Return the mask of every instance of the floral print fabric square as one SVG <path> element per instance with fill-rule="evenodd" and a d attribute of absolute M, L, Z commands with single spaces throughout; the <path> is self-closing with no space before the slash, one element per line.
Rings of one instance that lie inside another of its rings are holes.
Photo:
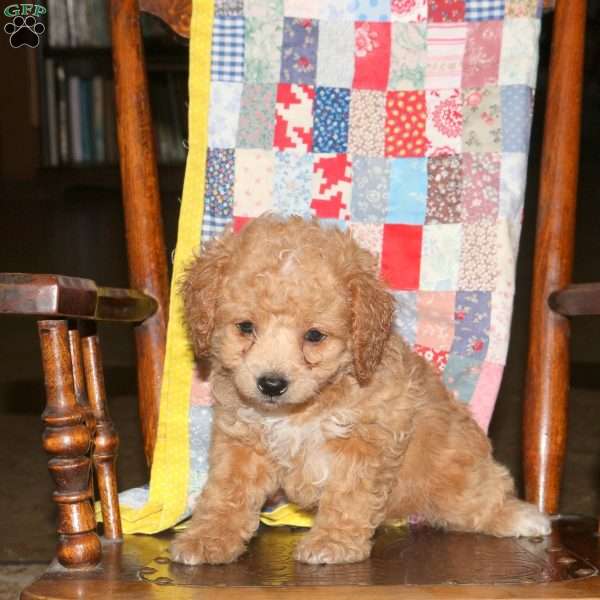
<path fill-rule="evenodd" d="M 285 18 L 284 22 L 281 67 L 281 81 L 300 84 L 314 84 L 316 77 L 317 49 L 318 45 L 318 22 L 310 19 L 299 19 Z"/>
<path fill-rule="evenodd" d="M 284 215 L 296 214 L 348 229 L 358 242 L 377 256 L 380 272 L 397 299 L 396 327 L 411 346 L 434 365 L 461 401 L 477 403 L 472 410 L 486 428 L 506 356 L 523 200 L 540 25 L 538 0 L 218 0 L 214 22 L 203 225 L 199 228 L 205 241 L 213 238 L 231 223 L 237 231 L 249 220 L 269 211 Z"/>

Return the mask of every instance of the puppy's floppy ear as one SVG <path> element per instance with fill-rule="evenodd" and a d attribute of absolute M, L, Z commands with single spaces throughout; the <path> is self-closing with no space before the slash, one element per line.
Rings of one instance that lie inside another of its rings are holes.
<path fill-rule="evenodd" d="M 183 298 L 185 319 L 197 358 L 207 357 L 210 353 L 210 341 L 214 327 L 214 322 L 217 300 L 220 291 L 223 274 L 230 260 L 234 233 L 227 233 L 224 237 L 213 241 L 202 250 L 199 256 L 195 257 L 186 268 L 185 273 L 180 284 L 180 292 Z"/>
<path fill-rule="evenodd" d="M 389 336 L 391 331 L 394 309 L 394 300 L 390 293 L 386 291 L 383 283 L 368 269 L 354 274 L 349 280 L 349 286 L 351 301 L 354 371 L 359 384 L 363 385 L 368 383 L 381 360 L 385 343 Z"/>

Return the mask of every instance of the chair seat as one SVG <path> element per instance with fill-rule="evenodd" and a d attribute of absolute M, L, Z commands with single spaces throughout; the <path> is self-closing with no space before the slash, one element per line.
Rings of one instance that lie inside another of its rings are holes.
<path fill-rule="evenodd" d="M 384 527 L 378 531 L 371 559 L 358 564 L 317 566 L 297 563 L 292 558 L 293 548 L 304 532 L 285 527 L 274 529 L 262 528 L 250 544 L 249 551 L 238 561 L 232 565 L 188 567 L 169 562 L 168 548 L 172 535 L 146 536 L 128 536 L 123 544 L 105 544 L 102 564 L 97 569 L 86 571 L 68 571 L 54 563 L 44 576 L 22 593 L 23 600 L 82 598 L 88 599 L 116 597 L 164 599 L 221 598 L 238 598 L 242 593 L 247 600 L 283 597 L 287 599 L 306 598 L 309 593 L 313 600 L 329 598 L 468 598 L 579 598 L 600 597 L 600 540 L 595 519 L 580 517 L 562 517 L 554 521 L 552 535 L 544 538 L 519 539 L 440 531 L 421 525 L 413 525 L 402 528 Z"/>

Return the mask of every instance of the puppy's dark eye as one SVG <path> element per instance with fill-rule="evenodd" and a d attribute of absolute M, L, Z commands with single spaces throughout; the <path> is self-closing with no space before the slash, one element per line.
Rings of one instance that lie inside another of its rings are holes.
<path fill-rule="evenodd" d="M 241 333 L 245 334 L 246 335 L 250 335 L 254 333 L 255 331 L 254 325 L 252 322 L 248 321 L 244 321 L 236 324 Z"/>
<path fill-rule="evenodd" d="M 305 340 L 310 342 L 317 343 L 321 341 L 327 337 L 324 333 L 316 329 L 310 329 L 305 333 L 304 338 Z"/>

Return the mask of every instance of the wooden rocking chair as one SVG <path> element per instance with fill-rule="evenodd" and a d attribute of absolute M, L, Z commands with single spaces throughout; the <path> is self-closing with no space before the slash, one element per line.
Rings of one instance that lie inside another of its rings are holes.
<path fill-rule="evenodd" d="M 47 393 L 43 442 L 56 490 L 53 497 L 59 512 L 57 558 L 45 575 L 22 593 L 22 599 L 127 597 L 160 599 L 235 598 L 243 593 L 246 598 L 335 598 L 600 598 L 600 546 L 595 519 L 557 517 L 551 537 L 523 540 L 440 532 L 425 528 L 378 531 L 372 559 L 359 564 L 316 567 L 294 563 L 290 553 L 299 533 L 286 528 L 262 531 L 252 542 L 248 553 L 234 565 L 190 568 L 170 563 L 166 550 L 170 535 L 122 537 L 116 497 L 115 466 L 118 438 L 106 411 L 100 353 L 94 322 L 100 320 L 136 323 L 140 412 L 146 457 L 150 463 L 156 434 L 159 394 L 168 308 L 168 273 L 159 206 L 158 180 L 139 21 L 140 10 L 157 15 L 182 37 L 189 34 L 191 0 L 111 0 L 111 12 L 120 158 L 132 290 L 97 287 L 91 280 L 48 275 L 0 274 L 0 313 L 40 315 L 38 324 Z M 556 514 L 564 453 L 569 373 L 569 316 L 600 313 L 600 285 L 570 285 L 577 180 L 585 14 L 585 0 L 557 0 L 538 214 L 529 360 L 524 411 L 524 462 L 527 499 Z M 104 518 L 103 537 L 98 537 L 91 501 L 91 464 L 95 467 Z"/>

